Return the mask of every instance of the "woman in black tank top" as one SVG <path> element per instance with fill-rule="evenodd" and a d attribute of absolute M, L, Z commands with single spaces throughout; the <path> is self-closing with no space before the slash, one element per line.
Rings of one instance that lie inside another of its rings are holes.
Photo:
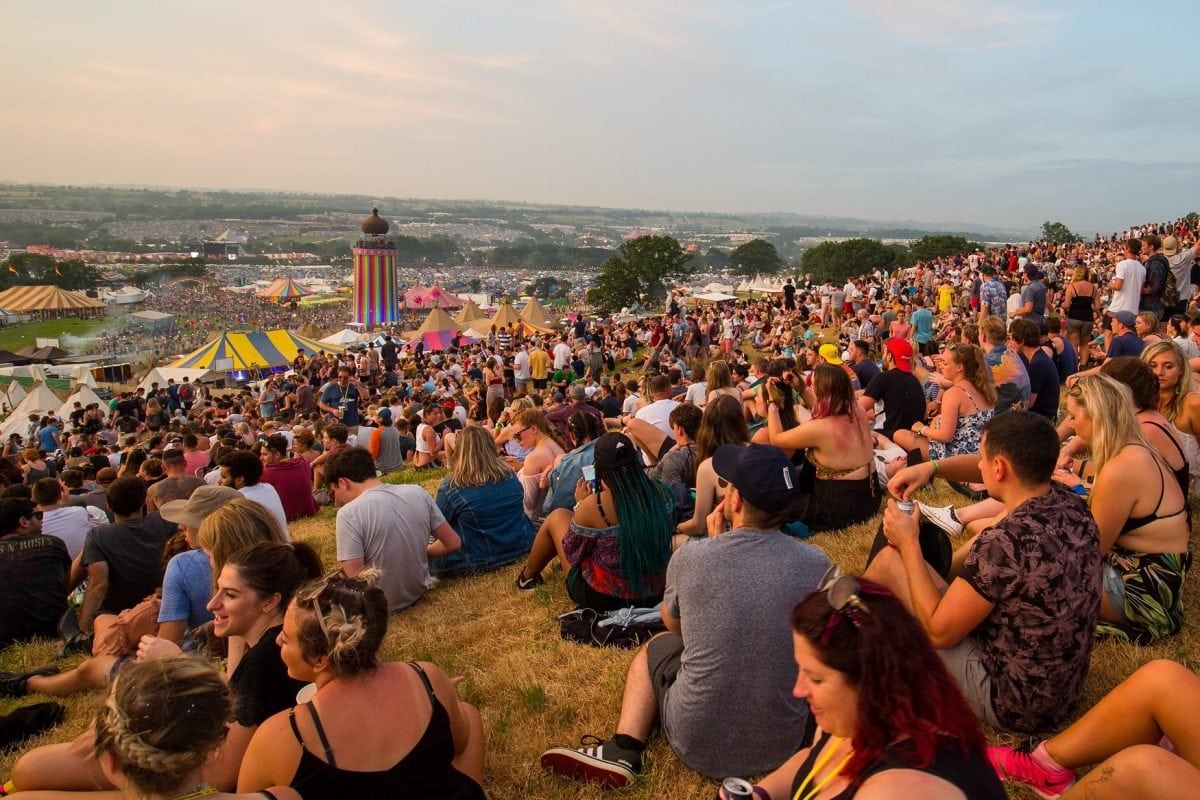
<path fill-rule="evenodd" d="M 306 800 L 372 800 L 394 796 L 422 800 L 483 800 L 483 728 L 477 710 L 457 698 L 452 682 L 433 664 L 379 663 L 377 657 L 388 626 L 388 603 L 382 590 L 372 585 L 376 576 L 370 570 L 356 578 L 332 577 L 303 586 L 287 611 L 280 640 L 282 657 L 292 677 L 314 682 L 318 689 L 312 699 L 267 721 L 253 739 L 239 778 L 240 791 L 255 791 L 275 785 L 290 785 Z"/>
<path fill-rule="evenodd" d="M 965 797 L 969 800 L 1005 800 L 1005 793 L 986 757 L 984 736 L 975 717 L 924 631 L 896 598 L 880 586 L 843 575 L 803 600 L 792 612 L 795 652 L 799 670 L 794 695 L 806 700 L 817 726 L 817 741 L 759 782 L 756 796 L 802 800 L 850 800 L 866 785 L 886 796 L 909 796 L 935 800 Z"/>

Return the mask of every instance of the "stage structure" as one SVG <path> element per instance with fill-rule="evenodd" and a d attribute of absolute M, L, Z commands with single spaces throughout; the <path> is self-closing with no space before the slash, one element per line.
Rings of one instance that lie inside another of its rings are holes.
<path fill-rule="evenodd" d="M 396 265 L 396 245 L 387 235 L 389 228 L 387 221 L 380 217 L 377 209 L 373 209 L 373 215 L 364 219 L 361 228 L 363 235 L 353 248 L 354 266 L 353 272 L 354 286 L 354 321 L 370 328 L 377 326 L 395 324 L 398 320 Z"/>

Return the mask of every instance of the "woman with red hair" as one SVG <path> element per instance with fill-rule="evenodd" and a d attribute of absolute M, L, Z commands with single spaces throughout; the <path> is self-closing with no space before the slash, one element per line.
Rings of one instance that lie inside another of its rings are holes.
<path fill-rule="evenodd" d="M 792 611 L 795 655 L 799 669 L 794 695 L 807 700 L 817 728 L 814 745 L 799 752 L 754 787 L 755 800 L 794 798 L 801 800 L 871 800 L 904 796 L 931 800 L 1003 800 L 1006 796 L 986 757 L 984 737 L 975 716 L 917 622 L 886 588 L 843 575 L 807 597 Z"/>
<path fill-rule="evenodd" d="M 775 400 L 775 390 L 792 391 L 777 378 L 770 379 L 766 412 L 769 443 L 797 455 L 793 457 L 800 475 L 796 500 L 787 518 L 787 522 L 800 521 L 814 531 L 838 529 L 869 519 L 879 510 L 880 492 L 874 474 L 873 442 L 867 418 L 856 401 L 849 376 L 839 367 L 821 363 L 814 371 L 812 377 L 812 418 L 789 428 L 785 427 L 786 413 Z"/>

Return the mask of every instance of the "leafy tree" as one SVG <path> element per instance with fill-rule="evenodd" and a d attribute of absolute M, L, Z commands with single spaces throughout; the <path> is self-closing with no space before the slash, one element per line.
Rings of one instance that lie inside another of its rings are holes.
<path fill-rule="evenodd" d="M 784 267 L 784 263 L 773 244 L 762 239 L 754 239 L 735 248 L 729 256 L 729 265 L 735 274 L 747 276 L 775 274 Z"/>
<path fill-rule="evenodd" d="M 526 294 L 543 299 L 549 299 L 559 297 L 564 297 L 569 293 L 571 285 L 569 281 L 547 276 L 542 276 L 526 286 L 524 290 Z"/>
<path fill-rule="evenodd" d="M 669 236 L 643 236 L 623 243 L 618 250 L 618 255 L 605 262 L 595 286 L 586 294 L 588 302 L 609 312 L 638 303 L 649 306 L 665 298 L 668 284 L 672 285 L 690 276 L 695 270 L 692 255 L 684 251 L 676 239 Z"/>
<path fill-rule="evenodd" d="M 0 289 L 16 285 L 37 285 L 48 284 L 71 290 L 80 290 L 94 288 L 100 279 L 100 272 L 99 268 L 79 260 L 67 260 L 60 262 L 49 256 L 38 254 L 14 253 L 0 270 Z"/>
<path fill-rule="evenodd" d="M 1082 241 L 1082 238 L 1073 233 L 1064 223 L 1056 221 L 1055 222 L 1045 221 L 1042 227 L 1042 239 L 1050 243 L 1059 244 L 1073 244 Z"/>
<path fill-rule="evenodd" d="M 467 283 L 468 292 L 475 293 L 479 293 L 482 285 L 481 280 L 477 277 L 472 277 Z M 476 254 L 473 252 L 472 257 Z"/>
<path fill-rule="evenodd" d="M 824 242 L 804 252 L 801 262 L 803 271 L 812 274 L 814 280 L 822 281 L 827 280 L 840 281 L 854 275 L 861 275 L 879 269 L 889 271 L 895 267 L 897 253 L 877 240 L 860 238 L 836 242 Z"/>
<path fill-rule="evenodd" d="M 952 235 L 932 234 L 923 237 L 911 243 L 908 248 L 909 254 L 913 261 L 926 261 L 969 253 L 981 248 L 978 243 L 968 241 L 965 237 Z"/>
<path fill-rule="evenodd" d="M 727 267 L 729 263 L 729 254 L 725 251 L 716 247 L 710 247 L 704 255 L 704 258 L 708 265 L 717 269 L 723 269 Z"/>

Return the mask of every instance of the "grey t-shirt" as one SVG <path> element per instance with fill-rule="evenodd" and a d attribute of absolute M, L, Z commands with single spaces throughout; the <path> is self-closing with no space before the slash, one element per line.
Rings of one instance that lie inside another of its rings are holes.
<path fill-rule="evenodd" d="M 408 607 L 421 597 L 429 586 L 427 549 L 432 531 L 447 521 L 428 492 L 416 485 L 382 485 L 367 490 L 339 510 L 336 520 L 337 557 L 339 561 L 363 559 L 366 566 L 380 568 L 383 572 L 380 584 L 393 611 Z"/>
<path fill-rule="evenodd" d="M 807 704 L 791 695 L 797 675 L 789 616 L 793 607 L 816 589 L 830 561 L 820 550 L 778 532 L 738 529 L 718 536 L 689 543 L 674 554 L 668 565 L 664 605 L 680 621 L 684 648 L 677 680 L 666 692 L 662 725 L 675 753 L 690 767 L 710 777 L 748 776 L 771 771 L 800 749 L 808 713 Z"/>

